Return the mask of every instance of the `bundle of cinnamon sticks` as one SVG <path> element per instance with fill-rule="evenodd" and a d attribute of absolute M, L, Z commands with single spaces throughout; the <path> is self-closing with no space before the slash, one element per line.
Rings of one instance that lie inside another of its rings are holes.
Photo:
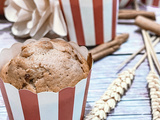
<path fill-rule="evenodd" d="M 122 34 L 121 34 L 115 37 L 114 40 L 113 40 L 109 42 L 104 43 L 88 51 L 92 54 L 92 56 L 94 61 L 98 60 L 110 54 L 111 54 L 120 48 L 120 45 L 125 42 L 126 42 L 129 36 L 129 35 L 128 33 L 124 33 Z"/>
<path fill-rule="evenodd" d="M 154 21 L 142 16 L 138 16 L 137 18 L 136 16 L 135 23 L 136 25 L 143 29 L 148 30 L 155 33 L 155 34 L 160 35 L 160 24 L 159 24 Z"/>
<path fill-rule="evenodd" d="M 155 20 L 155 14 L 154 12 L 150 12 L 137 10 L 119 10 L 119 14 L 118 18 L 121 19 L 135 19 L 135 24 L 142 28 L 146 30 L 149 30 L 157 34 L 158 35 L 160 35 L 160 24 L 159 24 L 152 20 Z M 103 57 L 113 53 L 114 52 L 119 49 L 121 44 L 123 43 L 128 39 L 129 35 L 130 34 L 124 33 L 120 35 L 115 37 L 114 40 L 110 41 L 111 42 L 104 43 L 90 50 L 89 52 L 92 53 L 93 58 L 95 61 L 100 59 L 103 58 Z"/>
<path fill-rule="evenodd" d="M 119 10 L 119 13 L 118 18 L 121 19 L 135 19 L 135 24 L 139 26 L 141 28 L 147 30 L 149 30 L 157 34 L 158 35 L 160 35 L 160 24 L 159 24 L 154 21 L 156 18 L 155 13 L 153 12 L 144 11 L 140 10 Z"/>

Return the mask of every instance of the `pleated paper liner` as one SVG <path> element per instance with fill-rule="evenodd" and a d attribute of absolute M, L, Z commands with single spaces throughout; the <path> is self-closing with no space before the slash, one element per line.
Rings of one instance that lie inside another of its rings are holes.
<path fill-rule="evenodd" d="M 88 54 L 87 49 L 83 47 L 80 47 L 74 43 L 70 44 L 77 49 L 86 58 L 88 63 L 90 67 L 90 71 L 88 77 L 84 79 L 77 83 L 75 87 L 67 87 L 56 93 L 54 92 L 44 92 L 38 93 L 36 94 L 28 90 L 19 90 L 12 85 L 8 83 L 4 83 L 0 78 L 0 86 L 2 94 L 8 114 L 9 120 L 62 120 L 82 120 L 84 115 L 86 102 L 87 98 L 88 90 L 90 79 L 92 64 L 92 59 L 91 54 Z M 24 43 L 17 43 L 13 45 L 10 49 L 3 49 L 0 55 L 0 71 L 4 65 L 10 60 L 16 56 L 20 51 L 21 47 L 25 44 L 35 41 L 36 40 L 29 39 L 31 40 L 28 40 Z M 40 40 L 44 40 L 46 38 L 44 38 Z"/>
<path fill-rule="evenodd" d="M 115 36 L 116 32 L 117 21 L 118 7 L 119 0 L 59 0 L 62 11 L 67 25 L 68 31 L 68 39 L 77 43 L 80 45 L 93 46 L 112 40 Z"/>

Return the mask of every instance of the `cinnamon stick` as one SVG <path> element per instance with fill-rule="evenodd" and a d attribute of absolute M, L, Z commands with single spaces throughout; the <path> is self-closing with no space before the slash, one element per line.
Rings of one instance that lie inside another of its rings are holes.
<path fill-rule="evenodd" d="M 154 21 L 149 19 L 142 16 L 138 16 L 137 18 L 136 16 L 135 23 L 135 24 L 139 26 L 140 28 L 151 31 L 157 34 L 158 35 L 160 35 L 160 24 L 159 24 Z"/>
<path fill-rule="evenodd" d="M 129 35 L 128 33 L 125 33 L 121 34 L 115 37 L 115 39 L 109 42 L 104 43 L 90 50 L 89 52 L 93 54 L 91 55 L 93 55 L 104 50 L 116 45 L 120 45 L 126 41 L 128 39 Z"/>
<path fill-rule="evenodd" d="M 115 37 L 115 40 L 117 40 L 119 44 L 120 45 L 125 42 L 126 42 L 129 36 L 129 34 L 127 33 L 123 33 Z"/>
<path fill-rule="evenodd" d="M 126 9 L 121 9 L 120 8 L 119 13 L 132 13 L 136 11 L 137 13 L 137 10 L 131 9 L 130 10 Z"/>
<path fill-rule="evenodd" d="M 92 57 L 94 61 L 96 61 L 104 57 L 105 56 L 106 56 L 113 53 L 114 52 L 120 48 L 120 45 L 116 45 L 112 47 L 111 47 L 100 52 L 96 54 L 92 54 L 94 55 Z"/>
<path fill-rule="evenodd" d="M 138 16 L 140 15 L 146 17 L 150 19 L 155 20 L 155 13 L 153 12 L 142 11 L 132 10 L 119 10 L 119 13 L 118 18 L 121 19 L 134 19 Z"/>

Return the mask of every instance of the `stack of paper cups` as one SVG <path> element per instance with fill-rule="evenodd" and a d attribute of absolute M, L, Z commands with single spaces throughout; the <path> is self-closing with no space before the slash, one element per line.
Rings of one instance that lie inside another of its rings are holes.
<path fill-rule="evenodd" d="M 79 45 L 94 46 L 108 41 L 113 39 L 114 38 L 116 34 L 117 14 L 118 10 L 118 6 L 119 0 L 59 0 L 60 2 L 61 8 L 63 12 L 66 22 L 68 29 L 69 34 L 68 35 L 68 39 L 71 41 L 77 42 Z"/>

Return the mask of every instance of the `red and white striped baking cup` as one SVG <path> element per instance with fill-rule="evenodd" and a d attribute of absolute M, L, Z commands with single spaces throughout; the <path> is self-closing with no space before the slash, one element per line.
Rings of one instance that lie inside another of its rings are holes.
<path fill-rule="evenodd" d="M 143 3 L 149 6 L 160 7 L 160 0 L 141 0 Z"/>
<path fill-rule="evenodd" d="M 3 8 L 4 10 L 4 4 L 5 0 L 0 0 L 0 15 L 3 15 L 4 11 Z"/>
<path fill-rule="evenodd" d="M 8 83 L 4 83 L 0 78 L 0 85 L 1 91 L 5 104 L 8 114 L 9 120 L 82 120 L 84 115 L 87 96 L 90 79 L 91 71 L 90 72 L 87 78 L 82 80 L 74 87 L 68 87 L 56 93 L 52 92 L 43 92 L 35 94 L 28 90 L 19 90 L 10 84 Z M 3 50 L 0 55 L 1 56 L 0 65 L 0 69 L 2 69 L 2 66 L 6 63 L 8 58 L 3 60 L 2 56 L 8 54 L 7 56 L 11 57 L 15 56 L 18 52 L 17 53 L 17 49 L 21 49 L 22 43 L 20 43 L 12 46 L 9 50 L 7 49 Z M 88 60 L 91 61 L 91 55 Z M 93 64 L 89 62 L 90 66 Z M 11 50 L 15 50 L 15 52 L 13 51 Z"/>
<path fill-rule="evenodd" d="M 114 38 L 116 33 L 117 15 L 118 10 L 118 6 L 119 0 L 59 0 L 68 29 L 69 35 L 68 34 L 68 39 L 77 43 L 80 45 L 92 46 L 106 42 Z"/>
<path fill-rule="evenodd" d="M 133 1 L 134 0 L 119 0 L 119 6 L 120 8 L 124 8 L 131 4 Z"/>

